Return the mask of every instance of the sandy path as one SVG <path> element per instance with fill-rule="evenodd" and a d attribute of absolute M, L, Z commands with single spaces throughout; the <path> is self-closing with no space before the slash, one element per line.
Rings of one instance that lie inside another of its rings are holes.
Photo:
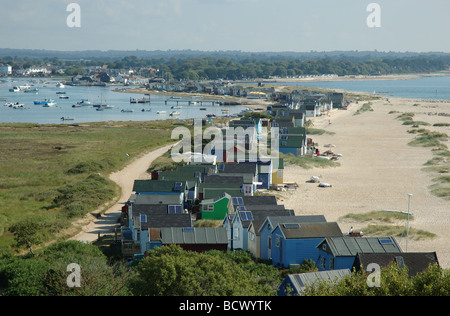
<path fill-rule="evenodd" d="M 328 221 L 337 221 L 343 231 L 347 231 L 352 223 L 338 221 L 339 217 L 351 213 L 364 213 L 376 210 L 389 210 L 408 211 L 408 193 L 412 193 L 411 211 L 415 216 L 415 220 L 411 222 L 411 227 L 435 233 L 439 236 L 433 240 L 417 241 L 408 240 L 408 252 L 431 252 L 436 251 L 441 265 L 450 268 L 450 214 L 450 201 L 431 195 L 429 188 L 435 175 L 422 170 L 425 162 L 432 158 L 431 148 L 412 147 L 407 144 L 416 136 L 406 133 L 412 126 L 403 126 L 401 121 L 395 118 L 400 114 L 388 114 L 394 110 L 401 112 L 416 112 L 415 121 L 421 120 L 431 123 L 450 121 L 448 117 L 429 116 L 425 113 L 430 111 L 437 112 L 450 112 L 450 104 L 432 104 L 403 99 L 391 99 L 391 104 L 383 100 L 373 102 L 373 112 L 367 112 L 354 116 L 354 112 L 363 104 L 353 104 L 348 111 L 333 111 L 330 117 L 314 118 L 314 127 L 325 129 L 337 133 L 333 135 L 312 136 L 323 152 L 325 144 L 334 144 L 333 152 L 344 155 L 340 159 L 341 167 L 335 168 L 305 170 L 295 166 L 288 166 L 285 171 L 285 181 L 299 183 L 299 189 L 294 193 L 283 193 L 285 206 L 295 210 L 297 214 L 324 214 Z M 312 176 L 321 176 L 321 181 L 331 183 L 333 188 L 318 188 L 316 184 L 306 183 Z M 449 127 L 442 128 L 426 127 L 427 129 L 436 130 L 450 134 Z M 398 238 L 401 246 L 405 250 L 406 238 Z M 365 227 L 368 223 L 362 223 L 356 230 Z M 421 106 L 414 106 L 417 102 Z"/>
<path fill-rule="evenodd" d="M 123 203 L 127 201 L 132 193 L 132 189 L 134 184 L 134 180 L 139 179 L 148 179 L 149 175 L 146 171 L 153 161 L 168 151 L 174 145 L 168 145 L 146 154 L 138 158 L 133 161 L 121 171 L 111 174 L 109 178 L 116 183 L 121 189 L 121 196 L 117 203 L 111 207 L 98 219 L 93 220 L 82 227 L 83 231 L 71 239 L 86 242 L 92 242 L 97 240 L 99 234 L 103 235 L 113 233 L 121 214 L 121 210 Z"/>

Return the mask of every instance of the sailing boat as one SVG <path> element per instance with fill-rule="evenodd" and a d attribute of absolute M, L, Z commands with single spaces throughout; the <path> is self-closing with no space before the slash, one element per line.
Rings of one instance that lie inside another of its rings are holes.
<path fill-rule="evenodd" d="M 100 111 L 104 109 L 110 109 L 114 108 L 114 106 L 105 104 L 103 102 L 103 96 L 101 96 L 101 100 L 100 104 L 94 104 L 93 106 L 95 109 L 96 107 L 98 111 Z"/>

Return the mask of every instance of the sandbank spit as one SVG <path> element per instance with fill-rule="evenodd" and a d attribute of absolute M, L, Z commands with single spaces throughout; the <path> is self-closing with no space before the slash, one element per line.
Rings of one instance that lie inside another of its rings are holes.
<path fill-rule="evenodd" d="M 430 186 L 434 184 L 433 180 L 438 174 L 423 170 L 425 163 L 433 158 L 432 147 L 413 147 L 407 144 L 418 135 L 407 133 L 413 126 L 406 126 L 397 118 L 402 112 L 415 112 L 414 121 L 423 121 L 432 124 L 423 128 L 450 135 L 450 127 L 433 127 L 434 123 L 450 123 L 450 117 L 438 114 L 443 113 L 450 114 L 450 103 L 443 101 L 403 99 L 382 97 L 382 99 L 370 102 L 372 110 L 355 115 L 356 111 L 361 108 L 363 102 L 352 103 L 348 110 L 334 110 L 327 116 L 313 118 L 314 128 L 320 128 L 336 133 L 312 136 L 322 152 L 328 149 L 325 145 L 332 144 L 332 152 L 342 154 L 339 167 L 306 169 L 290 165 L 285 168 L 285 182 L 298 182 L 299 188 L 294 192 L 283 192 L 281 201 L 287 208 L 294 209 L 297 215 L 308 214 L 324 214 L 328 221 L 337 221 L 344 232 L 353 226 L 355 230 L 367 227 L 368 223 L 353 223 L 339 219 L 349 213 L 366 213 L 377 210 L 394 210 L 408 212 L 408 193 L 412 194 L 410 208 L 415 218 L 410 223 L 410 227 L 435 233 L 437 237 L 432 239 L 408 240 L 408 252 L 437 252 L 441 267 L 450 268 L 450 200 L 434 196 L 430 191 Z M 321 188 L 314 184 L 306 182 L 313 176 L 320 176 L 321 181 L 332 184 L 332 188 Z M 405 252 L 406 239 L 399 236 L 398 241 Z M 450 147 L 449 140 L 441 142 Z"/>

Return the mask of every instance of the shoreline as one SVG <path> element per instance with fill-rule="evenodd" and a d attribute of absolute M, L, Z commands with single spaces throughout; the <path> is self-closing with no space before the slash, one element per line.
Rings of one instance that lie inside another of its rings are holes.
<path fill-rule="evenodd" d="M 287 78 L 265 79 L 261 79 L 262 82 L 276 82 L 287 83 L 310 82 L 321 82 L 344 81 L 370 81 L 393 80 L 409 80 L 422 78 L 429 77 L 443 77 L 450 76 L 450 71 L 445 71 L 438 73 L 429 73 L 407 74 L 383 75 L 357 75 L 335 76 L 322 76 L 302 78 Z"/>
<path fill-rule="evenodd" d="M 397 118 L 401 113 L 410 112 L 415 113 L 414 121 L 426 121 L 432 125 L 422 128 L 450 135 L 450 127 L 434 127 L 433 124 L 449 122 L 449 117 L 436 115 L 438 113 L 450 114 L 447 104 L 436 100 L 419 101 L 415 99 L 399 98 L 389 98 L 389 104 L 385 98 L 370 101 L 373 111 L 354 115 L 363 103 L 352 103 L 347 110 L 334 110 L 327 116 L 313 118 L 314 126 L 336 134 L 312 135 L 313 140 L 318 143 L 321 151 L 327 150 L 324 144 L 334 144 L 333 152 L 344 155 L 339 160 L 341 166 L 334 168 L 321 168 L 305 169 L 291 165 L 285 167 L 285 182 L 295 182 L 300 185 L 295 193 L 283 193 L 281 202 L 289 209 L 294 209 L 297 215 L 324 215 L 328 221 L 337 221 L 343 232 L 353 225 L 357 231 L 373 224 L 345 220 L 341 218 L 349 213 L 363 214 L 379 210 L 390 210 L 407 211 L 408 193 L 412 193 L 411 210 L 415 217 L 410 226 L 433 233 L 438 237 L 431 239 L 415 240 L 409 239 L 408 252 L 436 252 L 441 266 L 446 268 L 450 268 L 450 252 L 447 245 L 450 235 L 448 228 L 450 224 L 448 213 L 450 203 L 448 199 L 437 197 L 431 193 L 431 187 L 435 184 L 434 179 L 445 174 L 441 174 L 425 171 L 426 165 L 434 156 L 432 152 L 433 147 L 413 147 L 408 144 L 418 135 L 409 133 L 413 126 L 406 126 Z M 313 176 L 320 176 L 321 181 L 330 183 L 334 187 L 324 189 L 307 182 Z M 398 238 L 396 238 L 405 252 L 406 237 Z M 450 140 L 442 141 L 445 146 L 450 147 Z M 399 225 L 392 223 L 386 225 Z"/>

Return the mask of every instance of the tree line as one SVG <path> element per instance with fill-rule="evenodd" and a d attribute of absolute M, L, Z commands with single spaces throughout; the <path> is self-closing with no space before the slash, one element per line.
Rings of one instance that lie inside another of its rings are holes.
<path fill-rule="evenodd" d="M 230 80 L 236 80 L 260 78 L 311 76 L 326 74 L 333 74 L 341 76 L 352 75 L 361 75 L 425 73 L 448 70 L 450 65 L 450 54 L 369 54 L 365 55 L 357 54 L 346 54 L 334 55 L 312 54 L 317 58 L 307 58 L 308 55 L 270 54 L 257 53 L 251 54 L 238 54 L 236 58 L 229 54 L 207 53 L 198 56 L 189 54 L 185 56 L 168 54 L 165 58 L 162 53 L 156 57 L 139 57 L 132 55 L 115 58 L 69 59 L 63 59 L 55 57 L 36 58 L 7 56 L 0 58 L 0 63 L 11 64 L 15 67 L 25 67 L 37 64 L 42 65 L 50 64 L 56 66 L 66 68 L 69 75 L 82 74 L 84 68 L 101 65 L 106 65 L 111 69 L 120 69 L 148 67 L 159 69 L 159 76 L 167 80 L 215 80 L 219 79 Z"/>
<path fill-rule="evenodd" d="M 145 259 L 131 264 L 124 263 L 111 247 L 104 247 L 73 241 L 57 243 L 36 252 L 21 256 L 17 256 L 10 252 L 0 254 L 0 296 L 189 296 L 219 296 L 223 297 L 238 296 L 275 296 L 279 285 L 288 273 L 297 273 L 317 271 L 313 263 L 307 262 L 295 271 L 274 267 L 269 263 L 259 262 L 247 251 L 226 252 L 212 251 L 205 253 L 186 252 L 178 246 L 165 246 L 151 250 Z M 407 268 L 399 269 L 395 264 L 382 269 L 380 286 L 371 288 L 366 284 L 370 274 L 364 271 L 355 273 L 341 280 L 338 284 L 320 283 L 306 289 L 304 295 L 317 296 L 450 296 L 450 272 L 435 265 L 413 277 L 408 276 Z M 66 268 L 74 263 L 80 266 L 80 282 L 78 286 L 69 286 L 70 271 Z"/>

